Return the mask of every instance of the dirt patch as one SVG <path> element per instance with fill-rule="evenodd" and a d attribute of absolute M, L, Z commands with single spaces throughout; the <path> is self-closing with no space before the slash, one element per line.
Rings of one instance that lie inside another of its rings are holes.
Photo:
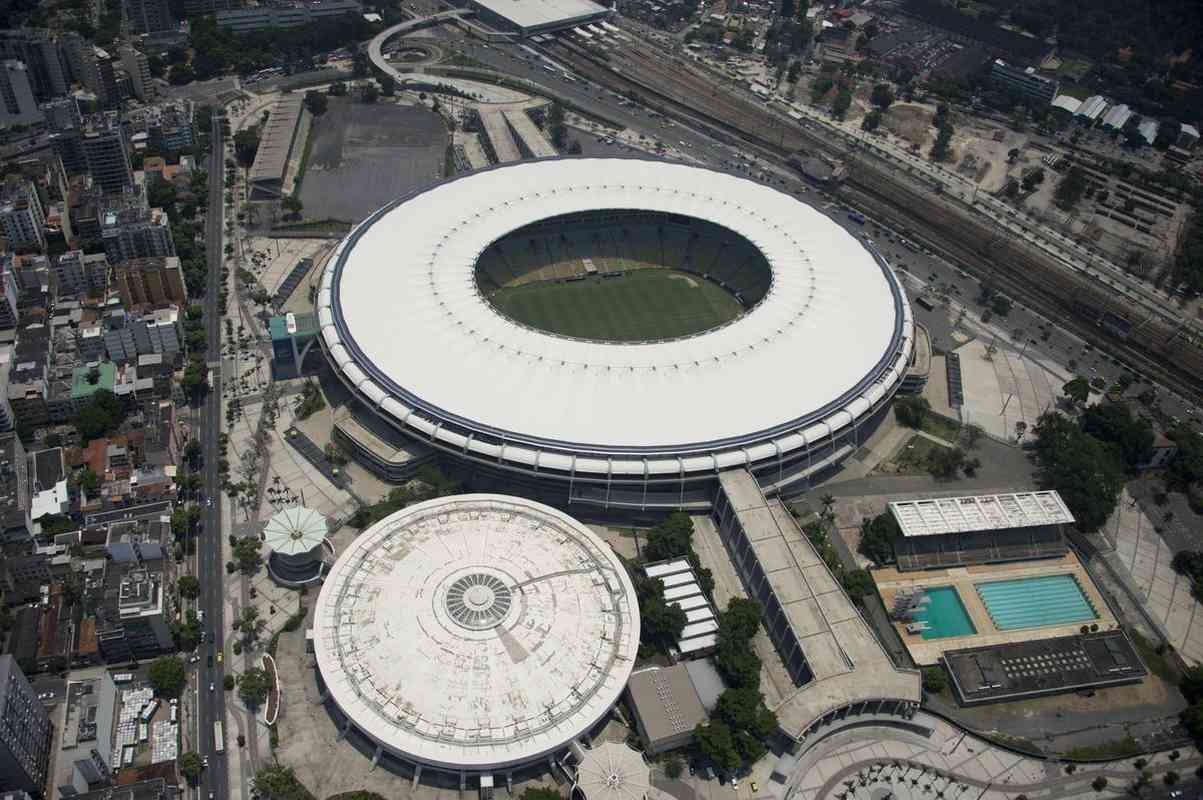
<path fill-rule="evenodd" d="M 933 110 L 925 106 L 905 103 L 894 103 L 884 116 L 883 123 L 887 130 L 911 143 L 923 146 L 929 142 L 933 135 L 932 121 L 935 115 Z"/>

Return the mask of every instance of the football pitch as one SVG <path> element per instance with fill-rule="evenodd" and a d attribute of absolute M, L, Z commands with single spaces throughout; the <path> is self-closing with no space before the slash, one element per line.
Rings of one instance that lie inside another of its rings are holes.
<path fill-rule="evenodd" d="M 489 298 L 502 313 L 530 327 L 565 336 L 584 339 L 630 342 L 681 337 L 701 332 L 738 317 L 744 310 L 738 301 L 722 288 L 700 277 L 672 270 L 651 268 L 629 271 L 618 277 L 595 277 L 564 283 L 545 282 L 497 290 Z"/>

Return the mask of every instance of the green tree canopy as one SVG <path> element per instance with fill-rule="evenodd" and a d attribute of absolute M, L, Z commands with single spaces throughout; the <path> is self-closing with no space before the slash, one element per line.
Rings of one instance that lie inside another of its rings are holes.
<path fill-rule="evenodd" d="M 686 623 L 686 614 L 679 606 L 666 603 L 664 599 L 664 589 L 662 580 L 638 575 L 633 578 L 640 610 L 641 623 L 640 632 L 642 645 L 654 652 L 665 653 L 674 646 Z"/>
<path fill-rule="evenodd" d="M 249 708 L 257 708 L 266 700 L 272 684 L 271 676 L 263 669 L 259 667 L 252 667 L 237 677 L 239 696 Z"/>
<path fill-rule="evenodd" d="M 889 108 L 895 100 L 895 96 L 893 91 L 889 84 L 883 83 L 879 83 L 874 86 L 872 90 L 870 99 L 872 103 L 883 111 Z"/>
<path fill-rule="evenodd" d="M 177 586 L 181 595 L 186 598 L 193 599 L 198 598 L 200 591 L 200 584 L 197 578 L 191 575 L 182 575 L 177 581 Z"/>
<path fill-rule="evenodd" d="M 693 522 L 689 515 L 683 512 L 674 512 L 648 532 L 646 544 L 643 549 L 645 559 L 652 562 L 681 557 L 691 553 L 691 543 L 694 530 Z"/>
<path fill-rule="evenodd" d="M 861 540 L 858 548 L 860 553 L 879 565 L 892 564 L 895 560 L 894 545 L 895 539 L 901 534 L 896 521 L 891 512 L 887 511 L 871 519 L 865 520 L 862 525 Z"/>
<path fill-rule="evenodd" d="M 724 722 L 734 731 L 745 731 L 759 739 L 766 739 L 776 731 L 778 722 L 775 714 L 764 705 L 762 694 L 753 688 L 729 688 L 720 695 L 715 711 L 714 717 Z"/>
<path fill-rule="evenodd" d="M 292 768 L 279 765 L 261 768 L 255 774 L 253 781 L 254 792 L 266 800 L 315 800 L 315 798 L 296 776 Z"/>
<path fill-rule="evenodd" d="M 75 425 L 80 434 L 82 444 L 86 444 L 94 439 L 100 438 L 116 430 L 124 419 L 125 413 L 121 403 L 112 392 L 106 389 L 99 389 L 92 396 L 88 403 L 81 410 L 75 421 Z"/>
<path fill-rule="evenodd" d="M 1151 424 L 1146 420 L 1134 416 L 1128 404 L 1114 401 L 1106 401 L 1087 408 L 1081 417 L 1081 427 L 1083 431 L 1101 441 L 1115 445 L 1124 463 L 1130 471 L 1134 471 L 1151 458 L 1154 435 Z"/>
<path fill-rule="evenodd" d="M 726 724 L 718 720 L 714 720 L 707 724 L 701 724 L 694 731 L 694 742 L 701 753 L 717 767 L 722 770 L 731 771 L 739 768 L 742 763 L 742 757 L 736 747 L 735 740 L 731 730 Z"/>
<path fill-rule="evenodd" d="M 1104 524 L 1115 508 L 1118 496 L 1125 480 L 1123 466 L 1115 450 L 1080 430 L 1074 422 L 1051 411 L 1041 417 L 1036 427 L 1036 455 L 1042 484 L 1058 491 L 1076 519 L 1077 527 L 1085 533 L 1095 532 Z"/>
<path fill-rule="evenodd" d="M 182 775 L 191 783 L 195 783 L 200 777 L 203 771 L 203 763 L 202 758 L 198 753 L 192 752 L 187 752 L 179 755 L 177 759 L 177 766 L 181 775 Z"/>
<path fill-rule="evenodd" d="M 894 406 L 895 415 L 898 421 L 905 426 L 915 429 L 920 429 L 930 410 L 930 403 L 920 395 L 903 395 L 895 397 Z"/>
<path fill-rule="evenodd" d="M 186 666 L 180 658 L 173 656 L 163 656 L 154 660 L 147 669 L 147 679 L 157 695 L 165 697 L 176 697 L 184 687 L 187 679 Z"/>
<path fill-rule="evenodd" d="M 1063 385 L 1062 390 L 1063 395 L 1073 403 L 1079 405 L 1084 405 L 1088 400 L 1091 389 L 1089 381 L 1085 376 L 1077 376 Z"/>

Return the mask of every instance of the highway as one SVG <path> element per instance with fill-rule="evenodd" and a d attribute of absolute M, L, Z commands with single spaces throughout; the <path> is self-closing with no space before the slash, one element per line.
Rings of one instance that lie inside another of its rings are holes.
<path fill-rule="evenodd" d="M 228 773 L 225 759 L 230 756 L 235 733 L 226 722 L 226 693 L 223 689 L 224 664 L 217 660 L 224 631 L 223 608 L 224 565 L 222 556 L 221 489 L 218 467 L 219 460 L 218 439 L 221 429 L 220 320 L 218 302 L 223 253 L 224 195 L 224 153 L 221 115 L 214 113 L 209 170 L 210 197 L 206 223 L 208 270 L 204 309 L 207 332 L 206 360 L 211 370 L 213 384 L 205 396 L 201 413 L 200 433 L 204 456 L 203 479 L 205 504 L 202 508 L 202 527 L 197 545 L 197 574 L 200 584 L 199 606 L 204 610 L 205 640 L 197 650 L 201 658 L 196 670 L 197 734 L 198 752 L 209 760 L 200 783 L 200 797 L 218 800 L 227 797 Z M 218 755 L 214 749 L 213 722 L 222 719 L 226 735 L 226 754 Z M 238 749 L 234 745 L 232 757 L 238 757 Z"/>

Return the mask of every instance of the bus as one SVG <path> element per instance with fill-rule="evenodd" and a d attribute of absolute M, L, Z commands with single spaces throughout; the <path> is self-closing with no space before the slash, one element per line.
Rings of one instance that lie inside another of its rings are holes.
<path fill-rule="evenodd" d="M 215 752 L 219 754 L 224 753 L 224 735 L 222 722 L 219 720 L 214 722 L 214 742 Z"/>
<path fill-rule="evenodd" d="M 867 221 L 865 216 L 859 212 L 855 211 L 850 211 L 848 214 L 848 218 L 854 222 L 863 225 Z"/>

